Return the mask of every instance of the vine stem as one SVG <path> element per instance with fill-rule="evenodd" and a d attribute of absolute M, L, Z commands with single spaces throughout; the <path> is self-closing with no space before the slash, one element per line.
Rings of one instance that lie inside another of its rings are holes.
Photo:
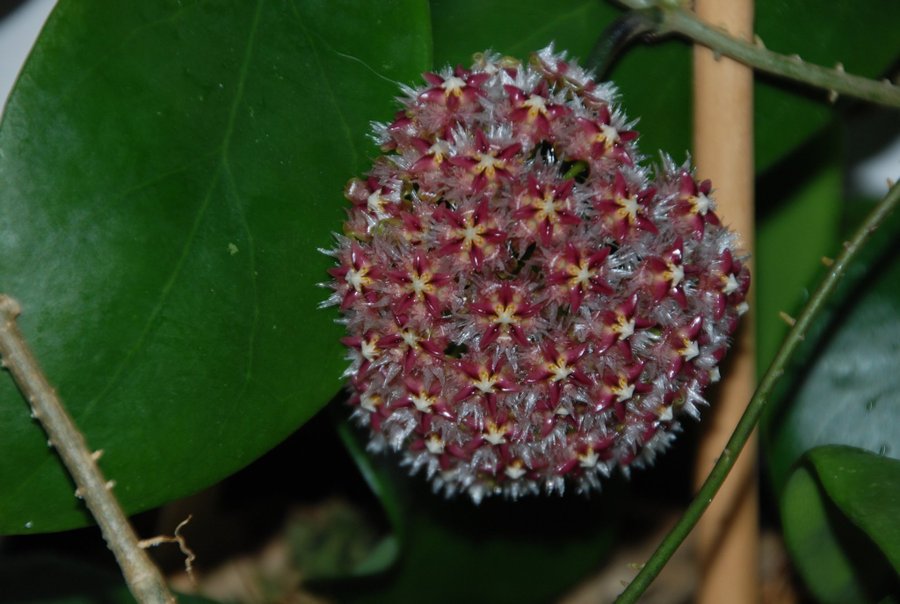
<path fill-rule="evenodd" d="M 113 483 L 107 482 L 97 464 L 101 451 L 91 453 L 84 438 L 46 378 L 17 326 L 16 319 L 20 312 L 20 305 L 10 297 L 0 294 L 0 352 L 3 367 L 8 368 L 18 387 L 31 406 L 33 417 L 40 422 L 48 436 L 48 444 L 55 448 L 76 485 L 75 495 L 83 500 L 100 527 L 104 538 L 119 564 L 132 595 L 142 604 L 170 604 L 177 601 L 168 589 L 160 572 L 140 545 L 136 535 L 112 492 Z"/>
<path fill-rule="evenodd" d="M 767 400 L 779 378 L 784 374 L 786 365 L 805 336 L 811 323 L 819 314 L 849 265 L 872 234 L 900 202 L 900 182 L 893 185 L 885 198 L 877 204 L 844 247 L 824 279 L 800 314 L 764 375 L 726 446 L 704 483 L 682 516 L 617 600 L 618 604 L 627 604 L 636 602 L 665 565 L 699 520 L 726 478 L 758 422 Z"/>
<path fill-rule="evenodd" d="M 748 43 L 702 21 L 693 12 L 683 9 L 676 0 L 616 0 L 622 6 L 650 14 L 648 18 L 654 25 L 654 33 L 661 35 L 675 33 L 683 35 L 719 54 L 735 59 L 760 71 L 827 90 L 832 103 L 841 95 L 895 108 L 900 108 L 900 87 L 888 81 L 878 81 L 846 73 L 840 63 L 834 68 L 827 68 L 805 62 L 798 55 L 789 56 L 773 52 L 765 48 L 758 38 L 755 43 Z"/>

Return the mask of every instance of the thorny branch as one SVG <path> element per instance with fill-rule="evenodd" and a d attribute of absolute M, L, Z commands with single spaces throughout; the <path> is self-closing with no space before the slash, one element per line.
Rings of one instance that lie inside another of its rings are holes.
<path fill-rule="evenodd" d="M 767 50 L 760 39 L 751 44 L 730 35 L 724 31 L 698 19 L 694 13 L 681 7 L 677 0 L 616 0 L 619 4 L 634 10 L 643 17 L 641 24 L 632 26 L 638 34 L 650 32 L 658 36 L 670 34 L 681 34 L 721 55 L 730 57 L 760 71 L 827 90 L 829 101 L 833 102 L 843 95 L 894 108 L 900 108 L 900 87 L 886 80 L 878 81 L 846 73 L 839 62 L 835 68 L 828 68 L 805 62 L 797 55 L 788 56 Z M 639 19 L 630 17 L 632 23 Z"/>
<path fill-rule="evenodd" d="M 169 604 L 177 601 L 168 589 L 160 572 L 140 545 L 136 535 L 112 492 L 113 482 L 107 482 L 97 464 L 101 451 L 91 452 L 84 438 L 44 375 L 18 328 L 16 319 L 20 312 L 19 303 L 7 296 L 0 293 L 0 355 L 3 367 L 8 369 L 26 400 L 31 406 L 33 417 L 40 422 L 49 438 L 48 444 L 55 448 L 77 486 L 75 495 L 83 500 L 100 527 L 108 546 L 114 554 L 132 594 L 140 604 Z"/>

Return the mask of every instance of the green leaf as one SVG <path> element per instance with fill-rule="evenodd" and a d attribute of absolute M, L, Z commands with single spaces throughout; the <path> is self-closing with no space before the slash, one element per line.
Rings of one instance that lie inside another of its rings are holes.
<path fill-rule="evenodd" d="M 879 547 L 893 566 L 896 572 L 900 573 L 900 525 L 897 521 L 900 516 L 900 460 L 879 456 L 866 451 L 850 447 L 820 447 L 812 450 L 806 455 L 817 471 L 820 483 L 832 500 L 851 521 L 868 535 Z"/>
<path fill-rule="evenodd" d="M 835 304 L 807 337 L 806 348 L 800 355 L 803 359 L 790 368 L 782 386 L 775 394 L 764 422 L 764 436 L 771 475 L 777 492 L 781 491 L 792 467 L 805 452 L 817 446 L 835 444 L 853 446 L 893 458 L 900 458 L 900 422 L 900 374 L 897 370 L 897 360 L 900 356 L 900 238 L 900 216 L 894 215 L 882 226 L 873 243 L 845 278 Z"/>
<path fill-rule="evenodd" d="M 390 118 L 398 81 L 410 81 L 429 65 L 428 5 L 418 0 L 371 3 L 262 0 L 199 2 L 166 1 L 90 3 L 62 0 L 49 19 L 8 103 L 0 132 L 0 285 L 23 304 L 22 326 L 46 372 L 93 446 L 105 450 L 102 465 L 124 506 L 132 513 L 189 493 L 226 476 L 270 448 L 316 412 L 339 387 L 342 353 L 334 313 L 316 309 L 327 293 L 318 287 L 332 261 L 316 250 L 328 246 L 343 217 L 342 187 L 349 178 L 365 171 L 375 150 L 367 138 L 369 120 Z M 10 379 L 0 380 L 0 532 L 50 531 L 81 525 L 87 521 L 68 480 Z"/>
<path fill-rule="evenodd" d="M 392 535 L 381 537 L 379 528 L 374 525 L 363 511 L 344 500 L 336 499 L 320 505 L 312 514 L 298 514 L 291 518 L 285 532 L 291 560 L 307 582 L 344 580 L 352 576 L 365 576 L 379 572 L 386 567 L 385 561 L 394 559 L 397 554 L 397 542 Z"/>
<path fill-rule="evenodd" d="M 399 466 L 394 455 L 366 455 L 360 446 L 361 434 L 344 423 L 340 434 L 370 486 L 383 503 L 395 537 L 400 545 L 399 558 L 377 558 L 379 575 L 361 581 L 322 586 L 323 590 L 337 601 L 358 604 L 370 602 L 411 602 L 426 601 L 430 603 L 501 602 L 539 603 L 552 601 L 598 566 L 611 547 L 618 528 L 612 520 L 621 514 L 623 482 L 621 478 L 611 480 L 604 491 L 591 498 L 525 498 L 517 502 L 489 499 L 477 506 L 464 496 L 449 500 L 431 492 L 422 475 L 410 477 Z"/>
<path fill-rule="evenodd" d="M 896 520 L 900 503 L 900 462 L 848 447 L 822 447 L 810 451 L 805 463 L 799 466 L 790 476 L 781 499 L 781 509 L 786 543 L 798 570 L 817 599 L 826 604 L 840 604 L 848 602 L 897 602 L 892 596 L 899 586 L 896 565 L 893 569 L 875 543 L 895 559 L 899 542 Z"/>
<path fill-rule="evenodd" d="M 489 48 L 521 58 L 555 40 L 556 48 L 567 50 L 583 61 L 604 29 L 621 13 L 611 3 L 594 0 L 558 0 L 550 3 L 540 0 L 432 0 L 435 63 L 470 64 L 471 54 Z M 829 66 L 841 61 L 849 72 L 876 78 L 900 55 L 900 43 L 896 35 L 896 23 L 900 21 L 900 3 L 869 0 L 854 2 L 821 2 L 813 0 L 760 0 L 756 6 L 756 30 L 769 48 L 787 54 L 797 54 L 810 61 Z M 680 161 L 691 147 L 690 54 L 689 45 L 675 41 L 657 45 L 636 44 L 627 51 L 609 76 L 620 88 L 624 108 L 632 118 L 640 118 L 641 149 L 653 159 L 660 148 Z M 797 89 L 766 76 L 759 76 L 756 97 L 756 168 L 765 170 L 831 120 L 834 113 L 823 92 Z"/>
<path fill-rule="evenodd" d="M 349 453 L 366 483 L 380 503 L 388 520 L 390 531 L 377 548 L 372 551 L 368 559 L 357 567 L 354 574 L 358 576 L 374 575 L 386 571 L 395 565 L 401 555 L 402 544 L 406 541 L 408 524 L 404 515 L 409 503 L 403 500 L 400 486 L 396 483 L 400 480 L 396 475 L 399 471 L 394 460 L 387 461 L 384 456 L 374 456 L 366 451 L 362 433 L 352 427 L 343 408 L 331 407 L 333 420 L 339 437 Z"/>

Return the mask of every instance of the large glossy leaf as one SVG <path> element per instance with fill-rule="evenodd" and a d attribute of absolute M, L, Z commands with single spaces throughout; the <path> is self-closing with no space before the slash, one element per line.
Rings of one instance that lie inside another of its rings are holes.
<path fill-rule="evenodd" d="M 363 172 L 375 151 L 367 140 L 369 120 L 389 118 L 397 80 L 410 81 L 429 65 L 428 5 L 416 0 L 372 3 L 262 0 L 98 2 L 62 1 L 50 18 L 6 108 L 0 134 L 0 287 L 23 304 L 22 329 L 93 447 L 105 449 L 102 464 L 126 509 L 134 512 L 195 490 L 232 472 L 275 444 L 323 405 L 340 386 L 341 352 L 333 314 L 315 308 L 326 292 L 316 287 L 331 262 L 316 250 L 327 246 L 343 215 L 342 187 L 349 177 Z M 66 477 L 9 378 L 0 380 L 0 532 L 46 531 L 74 526 L 87 521 Z"/>
<path fill-rule="evenodd" d="M 900 541 L 897 519 L 900 508 L 900 461 L 883 457 L 850 447 L 819 447 L 808 452 L 804 463 L 793 472 L 786 485 L 781 501 L 782 517 L 786 542 L 797 568 L 810 589 L 820 602 L 839 604 L 847 602 L 896 602 L 900 579 L 898 572 Z"/>
<path fill-rule="evenodd" d="M 605 27 L 621 13 L 612 3 L 593 0 L 560 0 L 552 3 L 539 0 L 433 0 L 435 63 L 468 63 L 472 53 L 489 48 L 522 58 L 552 41 L 583 60 Z M 797 53 L 805 59 L 827 65 L 841 61 L 848 71 L 871 77 L 879 76 L 900 54 L 900 42 L 896 35 L 896 23 L 900 21 L 900 3 L 875 0 L 824 3 L 813 0 L 759 0 L 756 5 L 756 30 L 770 48 L 788 54 Z M 688 45 L 674 41 L 652 46 L 638 45 L 630 49 L 609 75 L 622 91 L 624 105 L 630 117 L 639 117 L 643 152 L 654 158 L 658 148 L 681 160 L 690 147 L 691 114 L 690 103 L 690 53 Z M 770 167 L 813 132 L 829 123 L 833 114 L 822 93 L 813 93 L 805 89 L 789 90 L 783 83 L 759 76 L 756 97 L 756 159 L 759 170 Z"/>

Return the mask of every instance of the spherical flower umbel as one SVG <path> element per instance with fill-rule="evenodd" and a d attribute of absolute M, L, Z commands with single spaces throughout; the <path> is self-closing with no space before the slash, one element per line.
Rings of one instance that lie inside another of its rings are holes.
<path fill-rule="evenodd" d="M 546 47 L 525 64 L 490 54 L 479 55 L 471 69 L 458 68 L 425 75 L 425 86 L 405 89 L 395 121 L 374 128 L 383 152 L 366 178 L 350 180 L 345 193 L 352 205 L 335 249 L 329 303 L 341 307 L 351 366 L 346 370 L 355 417 L 371 431 L 371 448 L 402 451 L 404 463 L 427 474 L 437 491 L 468 493 L 476 502 L 487 496 L 563 491 L 567 481 L 581 491 L 599 488 L 602 475 L 646 463 L 669 444 L 683 415 L 696 415 L 745 307 L 749 275 L 736 248 L 736 237 L 716 218 L 709 182 L 697 182 L 689 165 L 677 165 L 665 156 L 653 172 L 641 166 L 635 132 L 616 103 L 614 86 L 599 82 L 564 56 Z"/>

